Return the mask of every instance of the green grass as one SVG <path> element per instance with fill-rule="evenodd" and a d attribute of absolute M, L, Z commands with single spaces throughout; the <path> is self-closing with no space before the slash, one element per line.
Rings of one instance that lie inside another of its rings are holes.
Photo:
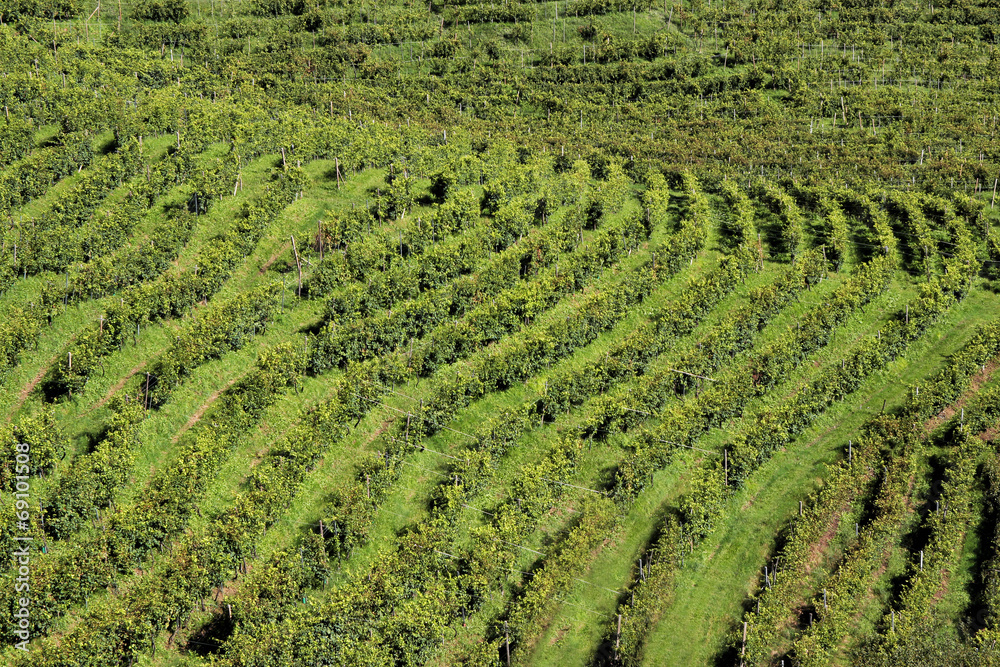
<path fill-rule="evenodd" d="M 128 486 L 119 495 L 116 501 L 119 507 L 138 500 L 146 484 L 156 471 L 168 466 L 175 450 L 172 443 L 198 410 L 206 407 L 219 392 L 250 369 L 259 350 L 283 340 L 315 321 L 322 307 L 322 302 L 297 302 L 290 293 L 286 312 L 277 316 L 267 332 L 242 349 L 198 367 L 173 395 L 163 408 L 153 412 L 143 425 L 142 441 Z M 199 505 L 202 516 L 191 521 L 192 527 L 198 527 L 228 507 L 243 476 L 274 441 L 272 428 L 284 428 L 298 415 L 300 395 L 291 394 L 270 409 L 260 428 L 253 433 L 231 454 Z M 113 377 L 127 379 L 128 373 L 123 370 L 125 364 L 154 357 L 169 344 L 178 323 L 168 321 L 152 327 L 140 339 L 139 346 L 128 355 L 128 348 L 111 356 L 108 367 Z M 68 412 L 83 411 L 104 388 L 88 386 L 84 396 L 63 404 Z M 310 230 L 314 221 L 307 216 L 283 215 L 275 225 L 301 233 L 303 224 Z M 265 272 L 246 270 L 244 279 L 247 288 L 274 279 Z M 283 236 L 274 234 L 257 249 L 257 253 L 271 252 Z M 108 415 L 106 408 L 99 408 L 87 423 L 100 425 Z M 141 391 L 141 378 L 137 377 L 121 391 Z M 259 257 L 253 257 L 243 266 L 255 268 L 263 264 Z M 322 383 L 315 382 L 305 390 L 321 388 Z M 80 614 L 82 609 L 71 610 L 69 617 Z"/>
<path fill-rule="evenodd" d="M 316 523 L 317 512 L 329 490 L 353 478 L 354 466 L 358 456 L 371 447 L 374 431 L 381 423 L 384 427 L 388 413 L 377 411 L 364 419 L 361 426 L 333 452 L 329 454 L 307 480 L 306 485 L 293 501 L 292 509 L 269 530 L 262 543 L 260 553 L 262 559 L 274 549 L 281 548 L 292 542 L 304 528 Z M 423 504 L 414 499 L 427 498 L 440 479 L 439 467 L 443 460 L 429 452 L 415 455 L 408 461 L 401 478 L 379 511 L 370 543 L 353 557 L 348 565 L 350 569 L 358 569 L 371 560 L 396 531 L 421 517 Z M 462 437 L 451 432 L 445 431 L 431 440 L 430 449 L 449 451 L 464 444 Z M 410 399 L 400 395 L 392 395 L 383 400 L 397 409 L 411 408 Z M 513 405 L 510 394 L 523 394 L 523 388 L 516 388 L 501 396 L 488 398 L 485 402 L 493 404 L 503 402 Z M 409 385 L 399 389 L 399 393 L 414 397 L 422 395 L 423 387 Z M 472 430 L 474 425 L 466 425 L 460 417 L 454 426 L 458 430 Z M 334 586 L 345 579 L 335 575 L 330 582 Z M 559 315 L 555 313 L 539 318 L 539 322 Z M 630 261 L 634 264 L 642 260 L 637 253 Z M 612 272 L 603 282 L 616 280 Z M 481 405 L 471 413 L 481 412 Z"/>
<path fill-rule="evenodd" d="M 574 586 L 572 596 L 549 621 L 546 631 L 539 640 L 529 660 L 530 664 L 585 664 L 594 651 L 607 627 L 607 620 L 613 617 L 615 599 L 604 600 L 593 585 L 580 583 Z M 684 460 L 656 477 L 671 479 L 672 483 L 668 490 L 660 489 L 656 497 L 650 498 L 648 491 L 642 495 L 626 522 L 624 545 L 617 550 L 613 544 L 605 551 L 582 577 L 605 588 L 615 589 L 624 585 L 630 576 L 641 547 L 645 545 L 654 527 L 649 518 L 661 515 L 656 509 L 673 500 L 683 489 L 683 469 L 702 454 L 684 453 L 679 458 Z M 796 304 L 784 311 L 781 316 L 769 329 L 772 336 L 783 333 L 787 325 L 787 320 L 800 314 L 807 304 Z M 706 443 L 723 442 L 726 436 L 725 431 L 718 430 L 706 439 Z M 871 309 L 877 320 L 881 320 L 885 309 L 876 304 Z M 807 293 L 806 299 L 819 301 L 822 295 L 815 292 Z M 800 370 L 812 374 L 812 364 L 806 362 Z M 844 338 L 841 346 L 851 342 L 851 338 Z M 603 614 L 605 623 L 594 619 Z M 827 291 L 833 288 L 833 281 L 826 285 Z M 622 541 L 622 535 L 615 535 L 615 541 Z"/>
<path fill-rule="evenodd" d="M 991 53 L 984 28 L 946 19 L 936 22 L 923 7 L 897 7 L 907 21 L 928 21 L 941 30 L 918 49 L 924 31 L 890 24 L 885 45 L 869 39 L 871 12 L 825 10 L 779 8 L 759 19 L 750 6 L 654 3 L 648 10 L 576 17 L 567 2 L 536 2 L 530 23 L 453 24 L 423 3 L 319 3 L 324 25 L 310 34 L 296 16 L 252 17 L 250 0 L 188 0 L 187 25 L 205 25 L 205 49 L 150 43 L 150 53 L 93 47 L 118 25 L 117 6 L 58 22 L 66 43 L 49 51 L 45 20 L 8 29 L 8 42 L 21 45 L 7 68 L 56 92 L 53 105 L 13 98 L 11 112 L 35 114 L 37 146 L 59 134 L 64 69 L 71 78 L 70 93 L 120 101 L 124 114 L 152 99 L 162 132 L 173 122 L 172 112 L 198 111 L 197 95 L 221 92 L 235 112 L 251 106 L 297 122 L 317 113 L 341 116 L 350 102 L 355 122 L 425 122 L 428 136 L 447 136 L 473 153 L 499 135 L 572 157 L 618 155 L 638 178 L 646 168 L 690 168 L 739 180 L 763 170 L 780 187 L 844 170 L 831 180 L 919 190 L 984 188 L 978 198 L 988 203 L 997 164 L 987 145 L 997 126 L 988 78 Z M 721 653 L 799 501 L 824 481 L 827 464 L 840 458 L 844 444 L 874 412 L 899 405 L 911 384 L 933 373 L 999 305 L 997 294 L 978 288 L 887 369 L 873 377 L 760 468 L 728 506 L 720 528 L 687 559 L 676 598 L 647 639 L 647 665 L 730 664 Z M 129 487 L 119 495 L 122 505 L 139 500 L 152 477 L 176 458 L 178 436 L 227 386 L 250 371 L 261 348 L 281 342 L 302 343 L 303 330 L 320 320 L 325 302 L 297 300 L 293 234 L 308 276 L 317 258 L 308 243 L 319 221 L 365 202 L 386 177 L 383 169 L 367 169 L 338 188 L 325 160 L 306 164 L 304 196 L 288 206 L 207 307 L 269 282 L 285 280 L 285 308 L 265 333 L 242 349 L 197 367 L 162 408 L 149 413 Z M 692 470 L 706 463 L 705 453 L 682 451 L 655 477 L 550 613 L 540 621 L 536 643 L 516 657 L 531 665 L 588 665 L 609 628 L 619 597 L 664 513 L 687 491 Z M 401 385 L 327 453 L 257 548 L 262 558 L 293 545 L 320 516 L 332 491 L 354 479 L 357 461 L 383 446 L 376 434 L 431 390 L 431 381 Z M 198 304 L 183 316 L 154 324 L 107 359 L 82 393 L 52 406 L 73 447 L 57 474 L 32 486 L 43 497 L 111 417 L 104 400 L 117 392 L 138 393 L 148 366 L 205 307 Z M 496 413 L 535 398 L 553 374 L 595 360 L 683 290 L 689 276 L 704 276 L 720 259 L 715 237 L 694 264 L 653 293 L 613 330 L 509 390 L 478 399 L 426 444 L 431 450 L 455 452 Z M 244 491 L 246 475 L 301 417 L 301 410 L 330 396 L 341 373 L 304 378 L 301 392 L 281 396 L 244 436 L 213 479 L 188 526 L 201 532 Z M 396 543 L 398 532 L 421 520 L 450 460 L 429 451 L 412 453 L 377 516 L 371 539 L 330 581 L 329 591 L 367 568 Z M 0 393 L 0 417 L 13 418 L 48 409 L 37 392 L 21 398 L 116 297 L 69 306 L 24 354 Z M 782 385 L 746 406 L 746 416 L 773 409 L 839 359 L 917 294 L 919 281 L 901 272 L 887 293 L 841 326 L 829 346 L 808 358 Z M 581 422 L 590 406 L 586 404 L 527 434 L 500 464 L 494 481 L 469 504 L 487 511 L 508 496 L 511 480 L 549 451 L 564 430 Z M 200 249 L 229 226 L 281 158 L 272 153 L 245 165 L 245 190 L 215 203 L 170 271 L 193 271 Z M 915 511 L 900 525 L 885 575 L 878 580 L 838 665 L 874 630 L 912 557 L 900 545 L 919 528 Z M 972 531 L 935 614 L 949 632 L 974 603 L 975 573 L 986 549 Z M 530 576 L 514 571 L 506 579 L 506 588 L 446 641 L 430 664 L 451 666 L 496 620 Z M 844 283 L 853 262 L 782 310 L 756 338 L 754 348 L 725 363 L 736 369 Z M 653 363 L 654 370 L 666 366 L 746 300 L 751 288 L 772 281 L 786 266 L 772 261 L 718 305 L 692 333 Z M 584 453 L 571 482 L 589 487 L 606 483 L 608 469 L 620 461 L 631 436 L 615 436 Z M 556 507 L 522 543 L 545 553 L 565 532 L 585 491 L 567 489 Z M 851 540 L 854 514 L 846 512 L 801 593 L 809 600 Z M 669 44 L 649 62 L 639 55 L 594 66 L 596 51 L 656 35 Z M 22 209 L 9 213 L 14 224 L 46 212 L 82 178 L 72 174 Z M 18 279 L 0 299 L 0 309 L 32 302 L 57 274 Z M 164 634 L 138 664 L 191 665 L 205 662 L 186 654 Z M 187 186 L 171 190 L 139 223 L 131 241 L 140 244 L 165 217 L 160 205 L 183 199 Z M 536 330 L 566 317 L 586 296 L 574 293 L 548 309 L 530 327 Z M 168 25 L 134 24 L 128 16 L 141 0 L 122 0 L 125 33 L 143 31 L 159 42 Z M 728 445 L 743 419 L 709 432 L 699 445 L 716 452 Z M 471 531 L 490 518 L 471 509 L 459 518 L 458 547 L 468 547 Z M 773 36 L 776 53 L 734 66 L 735 49 L 766 45 Z M 443 166 L 446 150 L 404 147 L 405 158 Z M 158 159 L 175 138 L 169 133 L 147 139 L 148 160 Z M 431 59 L 425 53 L 442 39 L 458 42 L 455 58 Z M 875 92 L 840 78 L 899 77 Z M 253 37 L 217 37 L 231 18 L 250 27 Z M 919 503 L 931 468 L 921 458 L 912 501 Z M 402 39 L 423 26 L 430 33 L 412 46 L 372 42 Z M 585 289 L 588 294 L 623 279 L 611 269 Z M 83 606 L 60 621 L 55 636 L 85 619 Z M 516 569 L 528 572 L 540 565 L 538 555 L 523 552 Z M 569 65 L 540 66 L 548 52 L 564 53 Z M 382 225 L 392 230 L 431 211 L 417 206 L 404 220 Z M 645 247 L 620 264 L 631 268 L 649 255 Z M 113 208 L 125 192 L 120 187 L 101 205 Z M 947 79 L 943 91 L 916 78 Z M 442 371 L 451 374 L 471 365 L 467 358 Z M 101 590 L 87 602 L 92 606 L 111 598 Z M 194 613 L 195 626 L 220 609 Z M 885 114 L 869 132 L 867 113 Z M 107 148 L 112 135 L 104 131 L 94 142 Z M 222 156 L 222 144 L 210 147 L 204 157 Z"/>
<path fill-rule="evenodd" d="M 844 437 L 867 418 L 873 408 L 856 409 L 862 403 L 898 398 L 901 379 L 922 377 L 932 366 L 926 356 L 956 348 L 979 313 L 995 305 L 993 295 L 980 289 L 948 316 L 901 361 L 869 381 L 850 403 L 830 410 L 816 425 L 758 472 L 734 500 L 730 522 L 697 549 L 680 577 L 680 595 L 649 639 L 649 664 L 704 664 L 714 660 L 739 617 L 741 604 L 756 584 L 760 566 L 773 551 L 773 538 L 805 495 L 821 481 L 824 464 L 837 458 Z M 244 348 L 196 368 L 163 408 L 152 413 L 143 426 L 143 440 L 128 488 L 119 496 L 119 505 L 137 501 L 154 473 L 169 465 L 176 451 L 173 442 L 197 414 L 251 367 L 260 348 L 296 338 L 320 317 L 323 301 L 299 301 L 294 297 L 296 273 L 290 238 L 294 234 L 308 274 L 315 256 L 308 243 L 318 221 L 367 197 L 384 179 L 384 170 L 369 170 L 353 177 L 340 188 L 328 176 L 333 163 L 317 161 L 304 165 L 309 182 L 302 197 L 288 207 L 212 302 L 218 302 L 284 276 L 286 309 L 260 337 Z M 703 461 L 703 455 L 682 451 L 643 493 L 576 584 L 562 596 L 526 659 L 532 664 L 587 664 L 608 628 L 621 592 L 634 575 L 634 562 L 648 542 L 665 509 L 684 493 L 689 470 Z M 68 426 L 76 451 L 81 451 L 110 415 L 103 402 L 113 391 L 141 392 L 143 368 L 167 347 L 175 334 L 198 312 L 198 307 L 183 317 L 147 327 L 137 341 L 107 358 L 104 374 L 96 375 L 81 394 L 55 407 L 60 421 Z M 315 523 L 331 490 L 353 479 L 357 461 L 378 446 L 377 432 L 395 418 L 389 409 L 376 409 L 308 475 L 305 485 L 260 544 L 258 561 L 296 542 L 302 532 Z M 339 373 L 305 379 L 301 393 L 283 395 L 226 461 L 198 505 L 201 514 L 188 525 L 197 532 L 232 505 L 248 472 L 299 418 L 303 407 L 328 398 Z M 716 232 L 694 264 L 660 288 L 613 330 L 517 387 L 482 399 L 459 413 L 451 427 L 470 434 L 494 414 L 534 397 L 551 374 L 596 359 L 657 309 L 669 306 L 692 276 L 702 275 L 716 263 L 720 254 Z M 379 511 L 370 542 L 331 577 L 329 591 L 347 581 L 347 572 L 363 572 L 398 533 L 426 516 L 426 502 L 442 479 L 447 460 L 428 451 L 409 456 L 401 477 Z M 828 363 L 874 329 L 916 292 L 911 282 L 900 281 L 839 331 L 830 347 L 802 365 L 784 385 L 748 406 L 747 414 L 780 401 L 814 375 L 818 363 Z M 267 173 L 280 157 L 261 156 L 244 169 L 245 190 L 215 203 L 171 271 L 191 270 L 199 249 L 236 215 L 241 205 L 262 187 Z M 10 386 L 24 386 L 65 350 L 65 341 L 99 316 L 107 299 L 70 307 L 39 340 L 39 349 L 27 353 Z M 505 487 L 521 467 L 547 452 L 563 429 L 579 420 L 586 406 L 543 428 L 531 430 L 501 464 L 495 483 L 470 504 L 486 509 L 505 496 Z M 771 261 L 717 306 L 688 338 L 653 364 L 663 365 L 745 301 L 751 289 L 774 280 L 788 265 Z M 779 339 L 802 313 L 822 302 L 845 280 L 849 265 L 786 307 L 759 335 L 755 349 Z M 554 510 L 523 543 L 542 552 L 569 526 L 580 491 L 567 491 Z M 506 596 L 491 600 L 439 653 L 436 665 L 461 657 L 463 644 L 481 635 L 507 602 Z M 622 454 L 616 437 L 584 454 L 572 483 L 593 487 Z M 430 388 L 426 382 L 406 384 L 384 400 L 387 406 L 405 411 Z M 531 327 L 542 327 L 561 318 L 580 302 L 580 295 L 569 295 L 537 318 Z M 452 453 L 467 444 L 463 434 L 444 430 L 427 442 L 429 449 Z M 4 300 L 16 304 L 39 292 L 44 276 L 16 282 Z M 461 521 L 460 547 L 487 517 L 472 510 Z M 648 257 L 649 246 L 665 237 L 661 229 L 646 246 L 621 261 L 621 269 L 637 266 Z M 149 659 L 151 664 L 186 664 L 188 659 L 171 650 Z M 719 428 L 705 438 L 703 447 L 720 450 L 730 433 Z M 587 293 L 622 280 L 619 270 L 611 270 L 587 288 Z M 139 225 L 139 237 L 163 218 L 155 206 Z M 826 558 L 832 563 L 848 535 L 844 523 Z M 527 571 L 536 565 L 536 556 L 525 552 L 517 568 Z M 65 629 L 85 610 L 77 608 L 59 623 Z M 33 412 L 43 407 L 34 395 L 20 411 Z M 515 571 L 508 579 L 512 591 L 525 582 Z M 430 215 L 430 209 L 417 207 L 408 217 Z M 16 398 L 8 395 L 0 407 L 12 408 Z M 466 359 L 443 372 L 469 365 Z M 104 596 L 97 593 L 88 604 L 97 604 Z M 881 605 L 872 603 L 873 621 Z M 195 616 L 194 626 L 211 614 Z M 173 190 L 162 201 L 181 196 Z M 322 600 L 322 590 L 309 595 Z M 634 203 L 618 215 L 631 213 Z"/>
<path fill-rule="evenodd" d="M 934 373 L 970 336 L 973 329 L 995 305 L 996 296 L 978 289 L 931 328 L 924 337 L 912 345 L 905 356 L 893 362 L 886 371 L 868 380 L 847 402 L 828 411 L 781 454 L 764 465 L 730 503 L 733 520 L 709 537 L 696 553 L 681 575 L 677 599 L 648 638 L 645 664 L 669 664 L 710 665 L 724 647 L 725 635 L 735 628 L 741 614 L 741 604 L 752 591 L 761 570 L 772 550 L 771 539 L 797 509 L 799 501 L 822 481 L 825 465 L 841 457 L 844 442 L 873 414 L 879 411 L 884 399 L 888 411 L 901 404 L 907 393 L 902 388 Z"/>
<path fill-rule="evenodd" d="M 414 454 L 401 478 L 380 510 L 368 545 L 355 554 L 352 563 L 367 563 L 396 531 L 423 516 L 424 501 L 438 482 L 445 459 L 428 452 Z M 373 432 L 395 416 L 390 410 L 379 410 L 363 419 L 361 426 L 338 449 L 337 466 L 323 466 L 314 473 L 294 502 L 290 515 L 296 515 L 295 504 L 311 509 L 311 515 L 297 519 L 297 531 L 319 520 L 315 510 L 332 488 L 353 477 L 357 456 L 370 448 Z M 504 392 L 486 397 L 458 415 L 449 428 L 469 433 L 499 410 L 516 406 L 534 392 L 536 381 L 529 386 L 522 385 Z M 407 396 L 417 399 L 425 397 L 429 382 L 423 381 L 396 389 L 401 395 L 391 395 L 382 400 L 388 405 L 401 410 L 412 409 L 412 402 Z M 429 449 L 449 452 L 466 445 L 467 437 L 445 430 L 428 439 L 426 444 Z M 538 318 L 531 326 L 536 329 L 560 317 L 580 299 L 571 294 Z M 264 541 L 268 548 L 285 543 L 289 539 L 280 537 L 285 529 L 296 532 L 292 522 L 282 520 L 270 531 Z M 612 284 L 619 279 L 610 271 L 594 285 Z M 639 251 L 627 259 L 626 265 L 638 265 L 646 257 Z M 467 364 L 468 360 L 456 362 L 455 368 Z M 316 475 L 324 481 L 312 481 Z M 611 345 L 607 339 L 601 346 Z"/>
<path fill-rule="evenodd" d="M 548 629 L 536 643 L 535 650 L 527 660 L 531 664 L 568 664 L 581 663 L 599 641 L 606 627 L 592 618 L 602 612 L 606 618 L 612 615 L 618 597 L 612 592 L 625 578 L 633 561 L 622 555 L 622 551 L 634 554 L 648 539 L 654 528 L 655 517 L 660 516 L 660 501 L 666 493 L 663 479 L 673 495 L 682 487 L 683 465 L 659 475 L 653 488 L 661 492 L 655 496 L 644 494 L 624 522 L 624 527 L 611 536 L 612 543 L 605 545 L 596 563 L 583 578 L 588 582 L 577 583 L 548 624 Z M 675 346 L 681 350 L 692 344 L 724 315 L 743 303 L 752 287 L 770 282 L 787 269 L 786 265 L 767 263 L 763 272 L 753 275 L 749 281 L 724 300 L 688 338 Z M 585 453 L 574 478 L 574 484 L 593 487 L 620 454 L 612 444 L 619 438 L 613 437 L 607 445 L 598 445 L 593 452 Z M 554 521 L 545 521 L 526 543 L 542 551 L 552 537 L 559 534 L 571 517 L 557 513 Z M 575 356 L 595 357 L 596 342 Z M 533 447 L 539 438 L 533 431 L 521 444 Z M 614 331 L 628 331 L 635 327 L 630 317 Z M 571 506 L 578 493 L 570 490 L 562 504 Z M 668 353 L 654 363 L 654 367 L 668 363 L 673 354 Z M 679 288 L 687 279 L 670 283 Z M 659 299 L 661 306 L 668 295 L 664 293 Z M 476 524 L 479 517 L 472 516 L 470 522 Z M 600 603 L 601 612 L 594 608 L 596 603 Z M 699 455 L 681 458 L 698 459 Z M 546 429 L 547 435 L 554 429 Z M 577 412 L 586 412 L 584 407 Z"/>
<path fill-rule="evenodd" d="M 654 532 L 656 519 L 662 516 L 663 510 L 678 498 L 685 488 L 684 480 L 691 466 L 705 459 L 705 454 L 680 450 L 676 462 L 655 476 L 653 487 L 642 493 L 624 523 L 624 535 L 620 545 L 608 545 L 582 578 L 608 588 L 621 589 L 632 579 L 635 562 Z M 551 620 L 530 658 L 531 664 L 585 664 L 599 643 L 609 620 L 614 615 L 615 599 L 607 600 L 595 596 L 593 587 L 578 583 L 573 589 L 573 597 L 582 602 L 560 608 Z M 814 291 L 807 293 L 803 303 L 792 303 L 762 333 L 754 349 L 758 349 L 775 337 L 784 333 L 790 319 L 797 317 L 821 296 Z M 725 430 L 715 429 L 698 445 L 716 452 L 728 436 Z M 823 281 L 816 289 L 833 290 L 837 281 Z M 723 303 L 719 310 L 724 314 L 732 308 L 733 303 Z M 776 268 L 783 271 L 784 265 L 769 265 L 772 273 Z M 582 601 L 601 604 L 599 608 L 589 607 Z M 592 618 L 598 610 L 604 622 Z M 742 297 L 737 295 L 735 299 L 738 304 Z"/>
<path fill-rule="evenodd" d="M 295 312 L 282 316 L 266 334 L 244 349 L 198 368 L 164 408 L 153 413 L 143 426 L 142 442 L 128 486 L 119 497 L 118 502 L 128 502 L 141 492 L 152 473 L 166 464 L 175 449 L 170 445 L 182 427 L 189 423 L 196 411 L 207 406 L 210 397 L 251 368 L 258 351 L 266 344 L 274 344 L 317 319 L 320 303 L 309 302 Z M 96 373 L 82 393 L 57 407 L 57 417 L 64 423 L 71 425 L 68 434 L 72 440 L 74 451 L 84 451 L 110 415 L 105 403 L 112 393 L 142 394 L 142 369 L 169 346 L 175 334 L 190 316 L 177 321 L 169 321 L 146 328 L 137 344 L 128 344 L 106 360 L 104 373 Z M 90 304 L 89 318 L 56 318 L 59 325 L 78 328 L 95 318 L 105 300 Z M 22 408 L 22 412 L 32 412 L 41 409 L 40 397 L 36 395 Z M 253 272 L 249 274 L 255 283 L 271 282 L 274 277 Z M 56 331 L 52 347 L 70 338 L 64 332 Z M 21 375 L 34 371 L 35 364 L 24 364 L 18 369 Z M 218 218 L 220 211 L 213 211 L 202 226 L 211 226 L 212 215 Z M 50 347 L 44 335 L 40 347 Z M 44 496 L 47 487 L 40 484 L 39 492 Z M 294 305 L 294 296 L 289 294 L 289 306 Z M 44 364 L 39 372 L 44 373 L 48 365 Z M 80 305 L 70 310 L 79 311 Z"/>

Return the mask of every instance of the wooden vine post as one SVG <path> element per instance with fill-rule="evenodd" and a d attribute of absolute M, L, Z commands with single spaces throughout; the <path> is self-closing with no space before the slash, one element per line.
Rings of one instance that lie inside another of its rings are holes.
<path fill-rule="evenodd" d="M 740 656 L 741 658 L 740 663 L 741 667 L 743 666 L 743 658 L 745 654 L 746 645 L 747 627 L 747 622 L 744 620 L 743 625 L 742 643 Z"/>
<path fill-rule="evenodd" d="M 297 296 L 301 299 L 302 279 L 301 263 L 295 242 L 294 235 L 291 235 L 291 242 L 296 262 L 297 270 Z"/>
<path fill-rule="evenodd" d="M 620 640 L 621 624 L 621 614 L 617 614 L 617 625 L 615 647 L 615 651 L 614 658 L 617 662 L 618 658 L 618 652 Z"/>
<path fill-rule="evenodd" d="M 506 660 L 507 667 L 510 667 L 511 662 L 510 653 L 510 645 L 508 625 L 506 621 L 504 623 L 505 638 L 505 642 Z"/>

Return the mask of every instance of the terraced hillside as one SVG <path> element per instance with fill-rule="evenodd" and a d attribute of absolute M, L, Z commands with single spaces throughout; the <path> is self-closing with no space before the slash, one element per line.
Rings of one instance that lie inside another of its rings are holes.
<path fill-rule="evenodd" d="M 983 665 L 999 663 L 997 551 L 1000 318 L 996 192 L 1000 7 L 976 5 L 673 2 L 411 3 L 131 0 L 114 7 L 67 0 L 15 0 L 0 12 L 0 235 L 0 391 L 2 661 L 14 665 Z"/>

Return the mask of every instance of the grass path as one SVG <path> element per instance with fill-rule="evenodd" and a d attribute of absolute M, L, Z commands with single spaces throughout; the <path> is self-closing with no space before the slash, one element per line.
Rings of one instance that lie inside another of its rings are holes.
<path fill-rule="evenodd" d="M 969 338 L 975 325 L 998 306 L 997 296 L 984 290 L 975 292 L 934 326 L 903 357 L 864 383 L 849 401 L 830 410 L 783 452 L 764 465 L 732 500 L 731 521 L 709 537 L 693 556 L 679 579 L 679 593 L 674 603 L 648 638 L 645 665 L 713 665 L 742 614 L 742 602 L 754 590 L 761 568 L 773 551 L 773 538 L 797 509 L 799 501 L 822 481 L 825 465 L 841 456 L 842 443 L 885 401 L 888 410 L 900 404 L 905 397 L 902 386 L 932 374 L 943 365 L 947 355 L 958 349 Z"/>
<path fill-rule="evenodd" d="M 31 380 L 24 385 L 17 395 L 17 399 L 7 414 L 6 421 L 10 422 L 14 416 L 21 408 L 31 393 L 43 379 L 48 371 L 57 361 L 62 354 L 57 354 L 50 358 L 47 362 L 43 363 L 38 372 Z"/>
<path fill-rule="evenodd" d="M 671 465 L 656 474 L 653 486 L 641 494 L 623 523 L 623 534 L 616 537 L 616 542 L 607 546 L 582 577 L 610 589 L 623 590 L 635 574 L 637 560 L 666 511 L 686 489 L 686 481 L 691 469 L 704 463 L 705 454 L 681 451 Z M 589 664 L 597 652 L 605 651 L 600 642 L 620 600 L 613 596 L 602 596 L 591 587 L 577 584 L 566 598 L 566 605 L 560 607 L 550 620 L 548 627 L 535 646 L 529 662 L 540 665 Z M 754 351 L 782 336 L 796 319 L 836 288 L 839 281 L 830 280 L 803 294 L 801 303 L 793 302 L 768 324 L 759 336 L 756 346 L 743 354 L 752 356 Z M 815 359 L 851 347 L 854 342 L 853 330 L 835 337 L 837 341 L 814 355 L 796 370 L 791 379 L 760 399 L 751 402 L 743 414 L 749 414 L 775 396 L 787 393 L 801 381 L 800 377 L 813 374 Z M 884 296 L 875 300 L 863 315 L 851 319 L 845 327 L 867 331 L 880 325 L 883 314 L 878 307 L 886 301 Z M 728 428 L 711 430 L 699 446 L 717 452 L 729 437 Z"/>

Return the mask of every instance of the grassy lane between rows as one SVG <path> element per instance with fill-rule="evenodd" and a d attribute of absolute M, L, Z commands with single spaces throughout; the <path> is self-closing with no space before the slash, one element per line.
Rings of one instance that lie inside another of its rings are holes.
<path fill-rule="evenodd" d="M 985 290 L 976 290 L 941 319 L 903 357 L 891 363 L 885 371 L 868 379 L 852 400 L 829 411 L 796 439 L 796 445 L 768 462 L 730 502 L 732 522 L 714 533 L 689 561 L 679 579 L 681 593 L 648 638 L 645 665 L 677 664 L 694 665 L 714 664 L 742 613 L 742 603 L 756 588 L 760 570 L 774 550 L 770 537 L 762 540 L 760 535 L 775 536 L 798 507 L 798 502 L 822 482 L 825 464 L 842 456 L 844 442 L 869 417 L 880 410 L 885 400 L 887 410 L 902 404 L 906 394 L 905 387 L 941 368 L 947 355 L 960 348 L 971 335 L 975 325 L 983 321 L 999 306 L 997 295 Z"/>

